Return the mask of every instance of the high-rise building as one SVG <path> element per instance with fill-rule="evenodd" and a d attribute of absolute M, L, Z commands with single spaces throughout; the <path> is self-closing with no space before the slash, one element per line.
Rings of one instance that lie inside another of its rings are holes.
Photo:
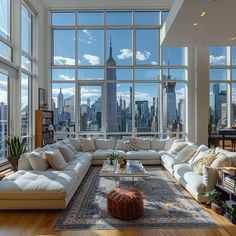
<path fill-rule="evenodd" d="M 60 87 L 60 92 L 58 93 L 57 102 L 59 104 L 57 104 L 59 111 L 59 119 L 60 121 L 64 119 L 63 118 L 62 115 L 63 117 L 64 103 L 64 97 L 62 91 L 62 90 Z"/>
<path fill-rule="evenodd" d="M 106 112 L 107 110 L 107 128 L 109 132 L 114 132 L 119 131 L 118 128 L 117 106 L 117 87 L 116 83 L 107 83 L 107 93 L 106 91 L 107 100 L 106 98 L 107 103 L 107 107 Z M 107 67 L 106 72 L 107 81 L 112 82 L 112 81 L 115 82 L 116 80 L 116 70 L 115 65 L 116 67 L 116 62 L 113 57 L 112 54 L 112 44 L 110 39 L 110 48 L 109 57 L 107 61 L 106 62 Z"/>

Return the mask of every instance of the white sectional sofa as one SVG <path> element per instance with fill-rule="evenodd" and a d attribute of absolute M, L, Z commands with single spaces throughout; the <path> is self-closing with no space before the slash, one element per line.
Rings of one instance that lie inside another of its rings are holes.
<path fill-rule="evenodd" d="M 141 160 L 143 164 L 162 164 L 192 195 L 198 202 L 205 202 L 204 193 L 207 189 L 205 175 L 199 175 L 194 172 L 191 167 L 191 163 L 200 152 L 209 148 L 202 145 L 199 147 L 185 141 L 183 146 L 191 148 L 191 152 L 182 146 L 182 160 L 180 156 L 181 151 L 174 145 L 177 141 L 173 139 L 160 140 L 156 139 L 143 139 L 139 138 L 135 140 L 138 150 L 129 151 L 125 152 L 124 141 L 94 139 L 90 140 L 91 146 L 87 147 L 83 144 L 83 140 L 72 139 L 68 139 L 37 149 L 32 154 L 23 154 L 19 161 L 19 170 L 13 174 L 4 178 L 0 183 L 0 209 L 62 209 L 66 207 L 72 197 L 92 164 L 102 164 L 108 154 L 116 152 L 121 155 L 125 155 L 127 159 L 136 159 Z M 73 156 L 68 157 L 66 153 L 63 157 L 64 166 L 59 166 L 60 170 L 56 170 L 49 166 L 45 158 L 46 153 L 54 152 L 58 149 L 64 149 L 60 152 L 63 154 L 63 150 L 69 149 L 68 153 L 74 153 Z M 231 162 L 236 165 L 236 153 L 229 152 L 225 154 L 229 156 L 235 161 Z M 41 157 L 45 163 L 35 163 L 35 161 L 41 160 Z M 216 152 L 227 152 L 218 148 Z M 217 181 L 215 176 L 210 185 Z"/>

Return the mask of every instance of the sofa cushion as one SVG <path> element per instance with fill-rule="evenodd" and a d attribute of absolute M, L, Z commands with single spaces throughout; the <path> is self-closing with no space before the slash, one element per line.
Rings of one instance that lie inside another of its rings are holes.
<path fill-rule="evenodd" d="M 126 153 L 126 158 L 132 160 L 141 160 L 149 159 L 153 160 L 151 159 L 156 159 L 160 158 L 160 156 L 157 151 L 151 150 L 141 150 L 137 151 L 130 151 Z"/>
<path fill-rule="evenodd" d="M 70 142 L 74 147 L 76 150 L 76 151 L 80 151 L 81 149 L 81 139 L 75 138 L 69 138 Z"/>
<path fill-rule="evenodd" d="M 212 162 L 211 167 L 214 168 L 223 167 L 227 167 L 231 166 L 231 158 L 226 156 L 224 153 L 220 153 L 216 155 L 216 159 Z"/>
<path fill-rule="evenodd" d="M 139 150 L 150 150 L 150 138 L 136 138 L 136 145 Z"/>
<path fill-rule="evenodd" d="M 124 140 L 116 140 L 116 145 L 115 149 L 118 150 L 123 150 L 124 152 L 125 149 Z"/>
<path fill-rule="evenodd" d="M 115 139 L 96 139 L 95 137 L 95 143 L 96 149 L 100 149 L 104 150 L 109 149 L 115 149 Z"/>
<path fill-rule="evenodd" d="M 196 153 L 192 156 L 194 157 L 192 157 L 188 160 L 188 164 L 190 164 L 190 165 L 194 162 L 195 158 L 199 155 L 200 152 L 208 150 L 212 150 L 210 149 L 206 146 L 202 144 L 203 145 L 201 145 L 198 147 Z"/>
<path fill-rule="evenodd" d="M 117 150 L 109 149 L 105 150 L 100 149 L 96 150 L 96 151 L 92 153 L 93 159 L 102 160 L 100 159 L 105 160 L 109 154 L 116 153 L 120 155 L 125 155 L 125 152 L 121 150 Z"/>
<path fill-rule="evenodd" d="M 33 170 L 45 170 L 49 168 L 49 164 L 43 153 L 31 152 L 29 155 L 29 161 L 31 166 Z"/>
<path fill-rule="evenodd" d="M 67 164 L 67 163 L 63 157 L 63 156 L 59 150 L 60 149 L 57 149 L 53 151 L 47 151 L 46 150 L 45 155 L 49 163 L 53 169 L 58 170 L 63 170 Z"/>
<path fill-rule="evenodd" d="M 174 138 L 168 139 L 166 139 L 165 146 L 164 145 L 164 150 L 169 151 L 173 144 L 176 140 L 175 136 Z"/>
<path fill-rule="evenodd" d="M 138 150 L 136 142 L 136 139 L 132 138 L 132 139 L 125 141 L 124 140 L 125 152 L 133 151 L 137 151 Z"/>
<path fill-rule="evenodd" d="M 64 145 L 58 148 L 66 162 L 68 162 L 72 160 L 75 156 L 75 154 L 68 146 Z"/>
<path fill-rule="evenodd" d="M 174 157 L 176 156 L 169 154 L 165 154 L 161 156 L 161 159 L 164 164 L 168 166 L 172 169 L 173 169 L 173 166 L 182 162 Z"/>
<path fill-rule="evenodd" d="M 180 141 L 175 141 L 169 150 L 169 153 L 173 154 L 174 155 L 175 155 L 188 144 L 184 143 L 186 142 Z"/>
<path fill-rule="evenodd" d="M 220 153 L 224 153 L 226 156 L 231 158 L 231 165 L 234 167 L 236 167 L 236 152 L 231 152 L 223 149 L 219 147 L 216 147 L 215 151 L 217 154 Z"/>
<path fill-rule="evenodd" d="M 80 138 L 81 143 L 82 151 L 85 152 L 95 151 L 96 149 L 94 144 L 94 140 L 89 138 Z"/>
<path fill-rule="evenodd" d="M 19 160 L 18 161 L 18 170 L 32 170 L 32 166 L 30 165 L 29 156 L 30 153 L 25 153 L 21 155 Z"/>
<path fill-rule="evenodd" d="M 205 186 L 206 190 L 206 191 L 210 191 L 214 189 L 217 182 L 218 175 L 218 171 L 214 168 L 206 166 L 204 166 L 203 169 L 203 182 Z"/>
<path fill-rule="evenodd" d="M 187 145 L 177 153 L 176 158 L 181 162 L 185 162 L 189 160 L 195 153 L 197 150 L 195 146 L 193 145 Z"/>
<path fill-rule="evenodd" d="M 74 172 L 70 171 L 58 171 L 54 170 L 40 171 L 28 171 L 20 170 L 4 178 L 4 180 L 0 181 L 0 199 L 21 199 L 25 200 L 34 199 L 65 199 L 70 193 L 76 180 Z"/>
<path fill-rule="evenodd" d="M 156 150 L 156 151 L 164 149 L 164 148 L 166 141 L 165 139 L 151 139 L 150 144 L 151 148 L 150 146 L 151 150 Z"/>
<path fill-rule="evenodd" d="M 77 152 L 77 151 L 72 144 L 68 143 L 64 145 L 67 146 L 75 155 Z"/>

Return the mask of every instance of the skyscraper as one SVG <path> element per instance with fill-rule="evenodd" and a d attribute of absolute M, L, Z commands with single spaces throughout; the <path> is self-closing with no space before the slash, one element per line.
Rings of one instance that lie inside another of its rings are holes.
<path fill-rule="evenodd" d="M 59 111 L 59 120 L 64 120 L 62 118 L 63 114 L 64 104 L 64 98 L 61 87 L 60 89 L 60 93 L 59 91 L 57 101 L 58 105 L 57 103 Z"/>
<path fill-rule="evenodd" d="M 107 94 L 106 92 L 107 100 L 107 110 L 106 108 L 107 114 L 107 128 L 109 132 L 114 132 L 119 131 L 118 128 L 117 106 L 117 92 L 116 83 L 107 83 Z M 110 48 L 109 57 L 107 61 L 106 62 L 107 68 L 106 73 L 107 81 L 115 82 L 116 80 L 116 70 L 115 65 L 116 67 L 116 61 L 113 59 L 112 54 L 112 47 L 111 38 L 110 40 Z"/>

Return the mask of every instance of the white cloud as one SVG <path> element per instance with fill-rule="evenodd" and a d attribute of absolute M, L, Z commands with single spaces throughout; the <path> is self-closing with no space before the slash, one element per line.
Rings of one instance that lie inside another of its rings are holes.
<path fill-rule="evenodd" d="M 136 92 L 135 95 L 135 100 L 140 101 L 148 101 L 148 103 L 149 107 L 153 105 L 153 98 L 150 94 L 146 93 Z"/>
<path fill-rule="evenodd" d="M 116 57 L 121 60 L 129 58 L 132 58 L 132 50 L 131 50 L 127 48 L 123 48 L 125 49 L 120 49 L 120 54 Z"/>
<path fill-rule="evenodd" d="M 74 59 L 60 56 L 54 56 L 54 64 L 65 65 L 73 65 L 75 64 L 75 60 Z"/>
<path fill-rule="evenodd" d="M 60 76 L 59 74 L 59 79 L 64 80 L 71 80 L 75 79 L 68 76 L 61 74 Z"/>
<path fill-rule="evenodd" d="M 0 103 L 3 102 L 5 104 L 7 104 L 7 91 L 3 89 L 3 91 L 0 86 L 0 93 L 1 95 L 0 99 Z"/>
<path fill-rule="evenodd" d="M 141 51 L 137 51 L 136 56 L 137 60 L 142 61 L 147 60 L 151 55 L 152 54 L 148 51 L 142 51 L 144 52 Z"/>
<path fill-rule="evenodd" d="M 157 62 L 156 61 L 152 61 L 151 64 L 153 65 L 157 65 Z"/>
<path fill-rule="evenodd" d="M 86 29 L 82 30 L 82 31 L 85 35 L 86 39 L 84 39 L 81 37 L 80 37 L 77 39 L 81 42 L 84 42 L 88 44 L 92 44 L 96 42 L 96 39 L 93 37 L 92 32 Z"/>
<path fill-rule="evenodd" d="M 210 55 L 210 64 L 216 64 L 220 65 L 225 64 L 226 57 L 222 55 L 218 56 Z"/>
<path fill-rule="evenodd" d="M 96 65 L 100 64 L 100 58 L 97 56 L 89 54 L 84 54 L 83 57 L 92 65 Z"/>
<path fill-rule="evenodd" d="M 185 99 L 186 95 L 185 97 L 185 88 L 179 88 L 181 89 L 177 89 L 176 92 L 176 100 L 179 101 L 179 99 Z"/>

